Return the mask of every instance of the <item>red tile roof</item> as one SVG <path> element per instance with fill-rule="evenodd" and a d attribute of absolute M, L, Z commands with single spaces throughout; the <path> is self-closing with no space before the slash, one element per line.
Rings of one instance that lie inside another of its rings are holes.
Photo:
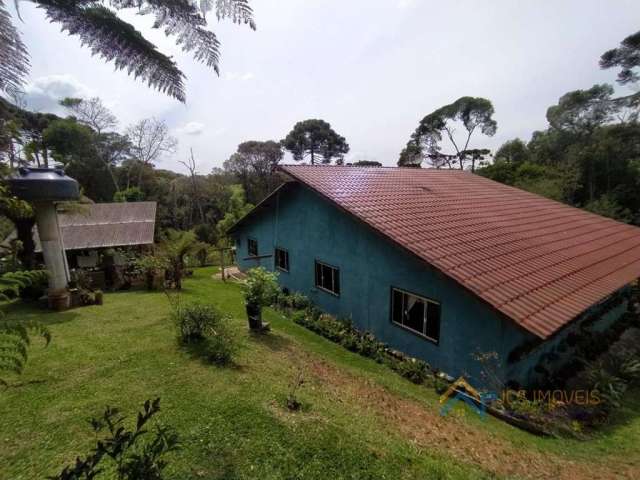
<path fill-rule="evenodd" d="M 398 244 L 451 277 L 531 333 L 545 339 L 591 306 L 640 276 L 640 228 L 624 224 L 465 172 L 450 170 L 332 166 L 282 166 L 282 171 L 330 200 Z"/>

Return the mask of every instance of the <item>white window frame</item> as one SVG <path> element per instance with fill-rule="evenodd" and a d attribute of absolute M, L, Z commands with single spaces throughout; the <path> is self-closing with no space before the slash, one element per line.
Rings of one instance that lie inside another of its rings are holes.
<path fill-rule="evenodd" d="M 324 266 L 330 268 L 332 271 L 332 275 L 331 284 L 335 289 L 335 272 L 338 272 L 338 278 L 341 270 L 337 267 L 315 259 L 314 262 L 314 281 L 315 287 L 321 290 L 337 297 L 340 297 L 340 292 L 336 292 L 332 290 L 326 288 L 322 286 L 317 283 L 316 272 L 318 265 Z M 340 285 L 340 289 L 343 288 L 339 280 Z"/>

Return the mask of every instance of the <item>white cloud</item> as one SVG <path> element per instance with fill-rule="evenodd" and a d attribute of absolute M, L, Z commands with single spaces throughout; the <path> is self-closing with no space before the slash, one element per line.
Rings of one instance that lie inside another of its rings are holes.
<path fill-rule="evenodd" d="M 256 76 L 251 72 L 242 73 L 238 72 L 225 72 L 224 77 L 225 79 L 230 80 L 234 80 L 245 81 L 252 80 Z"/>
<path fill-rule="evenodd" d="M 176 130 L 178 134 L 195 135 L 200 135 L 205 130 L 205 126 L 202 122 L 191 121 Z"/>
<path fill-rule="evenodd" d="M 56 113 L 65 111 L 58 103 L 62 98 L 69 97 L 88 98 L 94 95 L 91 89 L 80 82 L 73 76 L 69 74 L 61 75 L 50 75 L 37 78 L 25 87 L 25 95 L 24 99 L 28 108 L 37 111 L 43 111 Z"/>

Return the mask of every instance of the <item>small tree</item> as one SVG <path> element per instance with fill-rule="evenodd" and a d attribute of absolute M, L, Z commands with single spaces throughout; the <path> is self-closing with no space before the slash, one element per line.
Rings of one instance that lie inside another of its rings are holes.
<path fill-rule="evenodd" d="M 292 153 L 294 160 L 301 161 L 308 156 L 313 166 L 318 158 L 321 163 L 328 164 L 335 158 L 337 163 L 342 164 L 344 155 L 349 152 L 349 146 L 344 138 L 336 133 L 328 122 L 318 119 L 310 119 L 296 123 L 293 129 L 282 142 L 283 147 L 287 150 Z"/>
<path fill-rule="evenodd" d="M 162 254 L 167 260 L 173 281 L 177 290 L 181 290 L 182 286 L 182 279 L 185 267 L 185 257 L 189 254 L 193 252 L 197 242 L 197 237 L 193 231 L 179 231 L 170 229 L 166 232 L 165 237 L 160 246 Z"/>
<path fill-rule="evenodd" d="M 276 272 L 271 272 L 262 267 L 258 267 L 249 270 L 245 282 L 242 287 L 245 299 L 245 303 L 250 329 L 255 330 L 261 330 L 265 328 L 262 322 L 262 307 L 272 304 L 279 291 L 279 286 L 277 281 L 278 275 Z"/>

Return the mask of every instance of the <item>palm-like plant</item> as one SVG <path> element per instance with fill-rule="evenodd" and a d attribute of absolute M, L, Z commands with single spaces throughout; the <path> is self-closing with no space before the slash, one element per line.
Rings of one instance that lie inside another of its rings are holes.
<path fill-rule="evenodd" d="M 184 74 L 170 57 L 162 53 L 137 30 L 118 16 L 119 11 L 137 7 L 139 15 L 153 15 L 155 20 L 153 28 L 164 29 L 165 35 L 175 37 L 176 44 L 180 45 L 183 51 L 192 53 L 195 59 L 219 72 L 220 43 L 214 33 L 207 29 L 206 13 L 214 9 L 218 20 L 227 18 L 238 24 L 244 23 L 255 29 L 252 9 L 247 0 L 30 0 L 44 11 L 49 21 L 59 24 L 70 35 L 78 36 L 83 46 L 89 47 L 94 55 L 98 55 L 109 62 L 113 61 L 116 68 L 145 81 L 151 86 L 181 101 L 185 102 Z M 20 88 L 29 69 L 28 52 L 6 9 L 5 0 L 0 0 L 0 91 L 11 92 Z"/>
<path fill-rule="evenodd" d="M 194 251 L 197 245 L 197 237 L 193 231 L 181 231 L 170 229 L 165 232 L 165 237 L 160 246 L 163 256 L 167 259 L 175 286 L 177 290 L 181 289 L 182 285 L 181 281 L 185 267 L 185 257 Z"/>

